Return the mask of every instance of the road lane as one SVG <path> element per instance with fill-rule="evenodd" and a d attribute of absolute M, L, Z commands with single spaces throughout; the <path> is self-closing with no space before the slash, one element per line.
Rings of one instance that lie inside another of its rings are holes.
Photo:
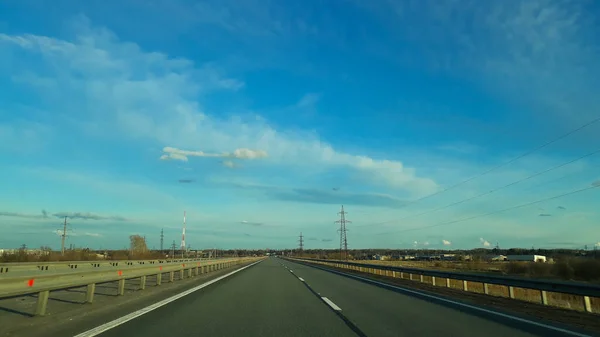
<path fill-rule="evenodd" d="M 538 329 L 523 331 L 523 324 L 517 324 L 507 326 L 492 319 L 475 316 L 470 313 L 453 308 L 389 290 L 298 263 L 283 260 L 284 264 L 321 296 L 326 297 L 340 307 L 342 314 L 368 336 L 477 336 L 500 337 L 561 336 L 565 334 L 544 332 Z"/>
<path fill-rule="evenodd" d="M 98 336 L 105 337 L 140 336 L 147 337 L 177 335 L 178 337 L 195 336 L 286 336 L 357 336 L 326 304 L 313 294 L 291 273 L 280 265 L 281 259 L 270 258 L 258 264 L 209 286 L 105 332 Z"/>

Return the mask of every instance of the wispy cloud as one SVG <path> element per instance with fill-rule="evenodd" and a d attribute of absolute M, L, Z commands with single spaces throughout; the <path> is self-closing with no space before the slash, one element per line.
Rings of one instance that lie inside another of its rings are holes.
<path fill-rule="evenodd" d="M 120 216 L 105 216 L 91 213 L 87 212 L 59 212 L 51 215 L 58 218 L 62 218 L 67 217 L 72 219 L 93 220 L 103 220 L 124 221 L 128 221 L 128 219 L 124 217 Z"/>
<path fill-rule="evenodd" d="M 284 187 L 282 186 L 272 186 L 256 184 L 245 184 L 225 182 L 215 182 L 221 186 L 228 186 L 241 189 L 254 190 L 262 193 L 267 197 L 271 199 L 287 201 L 322 204 L 332 204 L 337 205 L 341 204 L 373 206 L 395 208 L 399 208 L 406 205 L 406 201 L 390 195 L 375 193 L 361 193 L 341 192 L 337 190 Z"/>
<path fill-rule="evenodd" d="M 103 235 L 102 234 L 89 232 L 79 233 L 71 231 L 68 231 L 67 235 L 70 236 L 79 237 L 83 236 L 90 237 L 97 237 L 95 238 L 103 237 Z M 63 234 L 63 231 L 61 230 L 56 230 L 51 233 L 53 233 L 59 235 L 59 236 Z"/>
<path fill-rule="evenodd" d="M 253 226 L 262 226 L 265 224 L 261 222 L 253 222 L 244 220 L 240 222 L 241 224 Z"/>
<path fill-rule="evenodd" d="M 159 158 L 162 160 L 179 160 L 187 162 L 189 157 L 205 157 L 224 158 L 247 159 L 254 159 L 263 158 L 267 157 L 267 152 L 260 150 L 252 150 L 243 148 L 237 149 L 231 153 L 222 153 L 218 154 L 214 153 L 206 153 L 202 151 L 195 151 L 183 150 L 175 148 L 169 147 L 165 147 L 163 150 L 164 154 Z"/>
<path fill-rule="evenodd" d="M 179 179 L 178 182 L 181 183 L 191 183 L 195 181 L 192 179 Z"/>
<path fill-rule="evenodd" d="M 29 214 L 14 212 L 0 212 L 0 216 L 11 217 L 25 218 L 36 219 L 42 219 L 47 218 L 49 217 L 46 211 L 42 209 L 41 214 Z"/>
<path fill-rule="evenodd" d="M 333 239 L 321 239 L 322 242 L 329 242 L 333 241 Z"/>
<path fill-rule="evenodd" d="M 448 246 L 452 244 L 451 241 L 447 240 L 443 239 L 445 240 L 442 240 L 442 244 L 446 246 Z"/>
<path fill-rule="evenodd" d="M 28 214 L 13 212 L 0 212 L 0 216 L 13 217 L 23 218 L 38 219 L 45 219 L 51 217 L 62 218 L 67 217 L 72 219 L 93 220 L 103 220 L 124 221 L 128 221 L 128 219 L 124 217 L 120 216 L 105 216 L 91 213 L 87 212 L 59 212 L 53 213 L 49 215 L 47 211 L 42 210 L 42 214 Z"/>
<path fill-rule="evenodd" d="M 526 102 L 538 108 L 539 114 L 536 120 L 543 116 L 543 122 L 562 123 L 565 129 L 593 118 L 600 102 L 591 89 L 597 87 L 600 70 L 597 66 L 598 45 L 595 39 L 596 26 L 595 3 L 587 2 L 540 0 L 504 2 L 468 0 L 464 1 L 423 1 L 414 2 L 403 1 L 374 2 L 367 4 L 357 1 L 358 5 L 375 15 L 393 32 L 398 44 L 411 43 L 410 55 L 391 47 L 389 43 L 374 48 L 391 59 L 400 60 L 410 66 L 424 65 L 433 70 L 471 77 L 507 100 L 520 103 Z M 416 51 L 420 58 L 411 57 Z M 456 22 L 470 22 L 468 26 Z M 522 94 L 525 89 L 529 95 Z"/>
<path fill-rule="evenodd" d="M 542 213 L 538 215 L 541 217 L 549 217 L 553 215 L 546 213 Z"/>

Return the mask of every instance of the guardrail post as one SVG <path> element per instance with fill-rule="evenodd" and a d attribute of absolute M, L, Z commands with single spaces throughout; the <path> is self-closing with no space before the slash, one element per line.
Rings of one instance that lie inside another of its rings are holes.
<path fill-rule="evenodd" d="M 94 294 L 95 292 L 95 288 L 96 284 L 94 283 L 87 285 L 86 295 L 85 302 L 88 303 L 93 303 Z"/>
<path fill-rule="evenodd" d="M 513 299 L 515 298 L 514 291 L 514 287 L 510 286 L 508 288 L 509 294 L 509 298 Z"/>
<path fill-rule="evenodd" d="M 161 285 L 162 277 L 162 273 L 158 273 L 156 276 L 156 284 L 157 286 Z"/>
<path fill-rule="evenodd" d="M 174 271 L 170 271 L 169 274 L 169 282 L 174 282 Z"/>
<path fill-rule="evenodd" d="M 409 280 L 413 281 L 412 280 L 412 273 L 409 273 Z"/>
<path fill-rule="evenodd" d="M 145 275 L 140 277 L 140 289 L 143 290 L 146 288 L 146 277 Z"/>
<path fill-rule="evenodd" d="M 422 273 L 420 276 L 420 282 L 424 282 L 424 276 Z"/>
<path fill-rule="evenodd" d="M 125 279 L 119 279 L 118 284 L 118 295 L 120 296 L 124 295 L 125 289 Z"/>
<path fill-rule="evenodd" d="M 396 278 L 396 271 L 392 271 L 392 277 L 395 278 Z"/>
<path fill-rule="evenodd" d="M 583 296 L 584 304 L 584 308 L 586 312 L 592 312 L 592 308 L 590 298 L 589 296 Z"/>
<path fill-rule="evenodd" d="M 435 286 L 436 284 L 436 280 L 435 276 L 432 276 L 432 285 Z"/>
<path fill-rule="evenodd" d="M 197 265 L 195 268 L 195 275 L 198 276 L 199 274 L 199 268 Z"/>
<path fill-rule="evenodd" d="M 451 284 L 451 280 L 450 278 L 446 278 L 446 287 L 449 288 L 450 288 Z"/>
<path fill-rule="evenodd" d="M 179 270 L 179 278 L 180 280 L 184 278 L 184 269 L 180 269 L 182 270 Z"/>
<path fill-rule="evenodd" d="M 464 280 L 463 281 L 463 289 L 464 291 L 468 291 L 468 281 Z"/>
<path fill-rule="evenodd" d="M 37 316 L 41 316 L 45 315 L 48 301 L 49 297 L 49 291 L 45 290 L 47 291 L 42 291 L 38 293 L 38 297 L 36 307 L 35 315 Z"/>
<path fill-rule="evenodd" d="M 547 292 L 543 290 L 541 290 L 540 293 L 541 299 L 541 303 L 544 305 L 548 305 L 547 294 Z"/>
<path fill-rule="evenodd" d="M 188 269 L 188 278 L 191 278 L 192 276 L 192 268 Z"/>
<path fill-rule="evenodd" d="M 484 294 L 489 295 L 489 285 L 487 283 L 483 283 L 483 286 Z M 545 296 L 545 294 L 541 295 L 544 296 Z"/>

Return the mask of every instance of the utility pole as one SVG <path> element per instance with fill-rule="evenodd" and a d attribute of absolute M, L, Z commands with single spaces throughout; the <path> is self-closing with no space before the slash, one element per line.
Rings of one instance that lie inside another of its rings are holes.
<path fill-rule="evenodd" d="M 163 250 L 164 234 L 164 229 L 161 229 L 160 242 L 160 248 L 161 254 Z"/>
<path fill-rule="evenodd" d="M 183 228 L 182 232 L 181 251 L 181 255 L 182 259 L 184 257 L 184 253 L 186 249 L 185 237 L 186 227 L 186 211 L 184 211 L 183 216 Z"/>
<path fill-rule="evenodd" d="M 302 231 L 299 236 L 299 253 L 300 257 L 302 257 L 303 251 L 303 238 Z"/>
<path fill-rule="evenodd" d="M 345 215 L 348 213 L 344 211 L 344 208 L 342 204 L 341 209 L 341 211 L 337 213 L 340 215 L 340 220 L 335 221 L 335 223 L 339 223 L 340 225 L 340 229 L 338 230 L 340 233 L 340 260 L 348 260 L 347 238 L 346 231 L 347 233 L 346 225 L 347 223 L 351 223 L 351 221 L 347 220 L 346 221 Z"/>
<path fill-rule="evenodd" d="M 61 237 L 61 255 L 64 256 L 65 248 L 65 241 L 67 234 L 67 216 L 64 217 L 64 222 Z"/>

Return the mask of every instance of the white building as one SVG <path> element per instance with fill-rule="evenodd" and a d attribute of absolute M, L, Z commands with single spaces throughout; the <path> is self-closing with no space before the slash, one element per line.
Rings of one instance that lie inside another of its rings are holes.
<path fill-rule="evenodd" d="M 508 255 L 507 257 L 508 261 L 515 261 L 534 262 L 546 262 L 547 260 L 546 256 L 538 255 Z"/>

